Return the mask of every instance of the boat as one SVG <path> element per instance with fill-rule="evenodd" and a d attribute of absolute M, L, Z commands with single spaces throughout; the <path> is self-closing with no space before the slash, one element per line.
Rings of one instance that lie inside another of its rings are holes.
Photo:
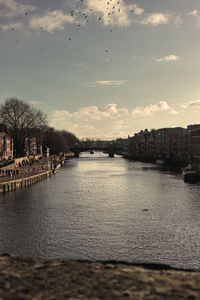
<path fill-rule="evenodd" d="M 92 150 L 91 149 L 90 154 L 94 154 L 94 151 Z"/>
<path fill-rule="evenodd" d="M 164 161 L 163 160 L 159 160 L 159 159 L 155 161 L 155 164 L 162 166 L 164 163 Z"/>
<path fill-rule="evenodd" d="M 182 169 L 183 176 L 184 182 L 195 184 L 196 183 L 200 180 L 200 177 L 198 173 L 194 170 L 193 170 L 191 165 L 189 162 L 188 166 Z"/>

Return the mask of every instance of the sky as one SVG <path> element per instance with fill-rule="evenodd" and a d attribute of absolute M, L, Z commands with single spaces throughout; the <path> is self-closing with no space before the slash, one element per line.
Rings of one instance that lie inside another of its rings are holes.
<path fill-rule="evenodd" d="M 145 129 L 180 126 L 185 127 L 189 124 L 200 123 L 200 0 L 194 0 L 55 0 L 0 0 L 0 104 L 4 103 L 5 99 L 9 97 L 16 97 L 41 110 L 47 114 L 49 125 L 53 126 L 58 129 L 65 129 L 74 133 L 80 138 L 111 139 L 130 136 L 139 131 Z"/>

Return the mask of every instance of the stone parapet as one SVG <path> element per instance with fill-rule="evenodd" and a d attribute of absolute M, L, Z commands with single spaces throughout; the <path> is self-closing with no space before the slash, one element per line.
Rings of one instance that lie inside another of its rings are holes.
<path fill-rule="evenodd" d="M 161 265 L 131 265 L 123 263 L 111 262 L 86 262 L 42 259 L 27 257 L 13 257 L 6 255 L 0 257 L 0 299 L 4 299 L 11 300 L 16 299 L 31 300 L 29 299 L 41 300 L 45 299 L 60 300 L 68 299 L 73 300 L 84 299 L 92 299 L 96 300 L 100 299 L 119 300 L 127 299 L 138 300 L 157 300 L 200 299 L 200 273 L 197 271 L 187 271 L 175 270 L 169 267 Z"/>

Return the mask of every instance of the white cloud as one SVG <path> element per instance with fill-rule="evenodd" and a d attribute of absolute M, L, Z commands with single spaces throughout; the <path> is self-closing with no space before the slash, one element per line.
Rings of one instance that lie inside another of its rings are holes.
<path fill-rule="evenodd" d="M 91 16 L 95 16 L 100 21 L 102 21 L 104 25 L 115 25 L 121 27 L 125 27 L 130 25 L 132 21 L 131 16 L 131 14 L 134 14 L 138 16 L 142 15 L 144 13 L 144 9 L 140 7 L 140 6 L 136 4 L 132 4 L 130 5 L 126 4 L 124 0 L 119 1 L 117 0 L 110 1 L 106 0 L 97 1 L 91 0 L 87 0 L 86 3 L 86 12 Z"/>
<path fill-rule="evenodd" d="M 5 24 L 0 24 L 0 28 L 4 31 L 11 30 L 19 30 L 23 28 L 24 26 L 22 23 L 18 22 L 17 23 Z"/>
<path fill-rule="evenodd" d="M 116 87 L 121 85 L 125 83 L 127 81 L 123 80 L 121 80 L 115 81 L 117 80 L 112 80 L 110 81 L 96 81 L 96 83 L 102 86 L 112 86 Z"/>
<path fill-rule="evenodd" d="M 93 138 L 97 135 L 100 139 L 106 133 L 106 138 L 110 137 L 114 138 L 113 129 L 118 131 L 117 137 L 123 136 L 127 136 L 127 123 L 126 125 L 127 116 L 129 113 L 127 109 L 123 107 L 118 107 L 117 103 L 110 103 L 103 106 L 88 106 L 80 108 L 79 110 L 74 112 L 70 112 L 66 110 L 60 110 L 54 111 L 50 117 L 50 125 L 55 127 L 59 129 L 65 129 L 74 132 L 77 136 L 82 137 L 89 137 Z"/>
<path fill-rule="evenodd" d="M 181 106 L 182 109 L 186 109 L 188 106 L 184 104 L 182 105 Z"/>
<path fill-rule="evenodd" d="M 188 13 L 188 15 L 193 16 L 197 16 L 198 11 L 196 9 Z"/>
<path fill-rule="evenodd" d="M 84 137 L 112 139 L 118 137 L 127 137 L 128 133 L 132 134 L 144 128 L 160 128 L 169 126 L 186 126 L 187 124 L 191 124 L 192 117 L 188 119 L 189 114 L 187 110 L 183 110 L 179 105 L 175 105 L 175 107 L 170 106 L 166 101 L 161 101 L 157 103 L 144 106 L 138 106 L 129 111 L 127 108 L 118 106 L 116 103 L 111 103 L 101 106 L 88 106 L 82 107 L 76 111 L 72 112 L 65 110 L 60 110 L 54 111 L 50 117 L 50 125 L 55 127 L 58 129 L 65 129 L 73 132 L 80 138 Z M 193 102 L 200 106 L 200 100 L 198 101 L 190 101 L 190 105 L 188 103 L 186 108 L 192 110 Z"/>
<path fill-rule="evenodd" d="M 179 114 L 179 112 L 173 108 L 171 108 L 168 113 L 171 115 L 175 115 Z"/>
<path fill-rule="evenodd" d="M 56 110 L 58 111 L 54 111 L 53 116 L 52 116 L 54 119 L 62 121 L 72 117 L 72 113 L 71 115 L 67 110 Z"/>
<path fill-rule="evenodd" d="M 199 100 L 191 101 L 189 102 L 189 106 L 199 106 L 200 104 L 200 98 Z"/>
<path fill-rule="evenodd" d="M 75 112 L 72 114 L 73 118 L 79 119 L 90 120 L 100 120 L 103 118 L 111 118 L 117 114 L 118 114 L 119 110 L 118 109 L 117 104 L 112 103 L 104 106 L 91 106 L 80 108 L 78 112 Z"/>
<path fill-rule="evenodd" d="M 42 103 L 38 101 L 37 101 L 30 100 L 29 103 L 32 105 L 38 105 Z"/>
<path fill-rule="evenodd" d="M 37 30 L 42 28 L 51 33 L 55 31 L 56 30 L 64 30 L 64 25 L 67 23 L 73 23 L 77 24 L 79 23 L 74 16 L 68 15 L 69 14 L 65 14 L 60 10 L 53 10 L 55 11 L 50 11 L 43 15 L 37 15 L 30 18 L 29 23 L 29 27 L 32 29 Z"/>
<path fill-rule="evenodd" d="M 60 110 L 54 111 L 54 112 L 52 116 L 52 120 L 56 120 L 60 122 L 68 120 L 80 120 L 84 121 L 95 120 L 101 120 L 105 118 L 115 118 L 126 115 L 128 114 L 128 110 L 125 108 L 119 108 L 117 104 L 113 103 L 111 103 L 104 106 L 88 106 L 80 108 L 78 111 L 70 113 L 69 111 L 65 110 Z"/>
<path fill-rule="evenodd" d="M 140 15 L 139 16 L 143 14 L 144 13 L 144 9 L 140 7 L 136 4 L 132 4 L 134 5 L 130 5 L 129 8 L 130 9 L 132 9 L 136 15 Z"/>
<path fill-rule="evenodd" d="M 165 101 L 160 101 L 159 103 L 155 104 L 150 104 L 149 106 L 143 107 L 138 106 L 132 111 L 132 115 L 135 116 L 150 116 L 154 113 L 160 111 L 166 111 L 170 109 L 170 108 L 167 102 Z"/>
<path fill-rule="evenodd" d="M 200 105 L 200 99 L 196 100 L 189 101 L 188 103 L 186 103 L 181 105 L 181 107 L 183 111 L 186 110 L 194 108 L 195 110 L 195 107 L 199 107 Z"/>
<path fill-rule="evenodd" d="M 5 18 L 11 18 L 20 16 L 26 14 L 24 13 L 29 13 L 35 11 L 36 9 L 36 7 L 32 5 L 26 4 L 21 3 L 14 0 L 0 0 L 0 17 Z"/>
<path fill-rule="evenodd" d="M 141 21 L 141 24 L 145 25 L 149 25 L 155 27 L 162 24 L 168 24 L 170 21 L 170 15 L 161 13 L 151 13 L 153 14 L 149 14 L 146 18 Z"/>
<path fill-rule="evenodd" d="M 176 55 L 172 54 L 167 56 L 166 56 L 156 59 L 156 62 L 171 61 L 175 61 L 179 60 L 179 57 Z"/>

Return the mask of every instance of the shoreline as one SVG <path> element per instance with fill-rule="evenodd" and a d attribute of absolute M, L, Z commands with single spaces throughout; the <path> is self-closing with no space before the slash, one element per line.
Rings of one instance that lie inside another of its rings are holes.
<path fill-rule="evenodd" d="M 41 172 L 37 174 L 20 178 L 7 181 L 0 182 L 0 193 L 4 193 L 16 190 L 22 188 L 27 187 L 38 182 L 51 176 L 52 176 L 53 172 L 53 170 L 49 170 L 47 171 Z"/>
<path fill-rule="evenodd" d="M 177 270 L 165 265 L 146 265 L 142 264 L 134 265 L 121 262 L 121 263 L 113 261 L 103 262 L 72 261 L 53 259 L 45 259 L 30 257 L 26 257 L 10 256 L 6 254 L 0 256 L 0 299 L 21 299 L 26 300 L 35 299 L 39 300 L 46 299 L 52 300 L 73 299 L 135 299 L 199 299 L 200 293 L 199 280 L 200 282 L 200 271 L 189 271 Z"/>

